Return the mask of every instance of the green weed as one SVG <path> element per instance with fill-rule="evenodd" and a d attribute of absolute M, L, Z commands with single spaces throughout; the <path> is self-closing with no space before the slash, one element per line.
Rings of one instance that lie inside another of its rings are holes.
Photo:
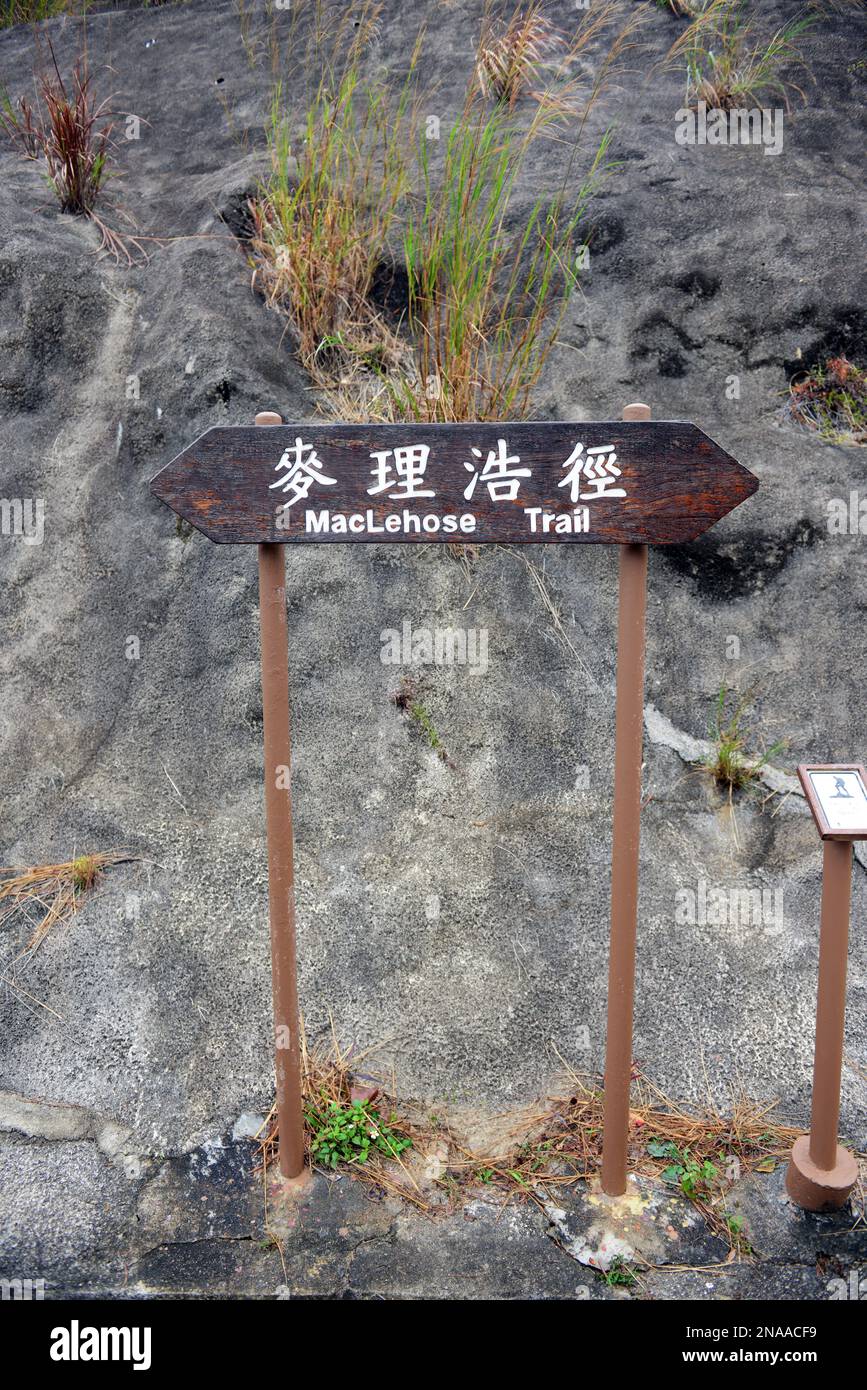
<path fill-rule="evenodd" d="M 312 1134 L 310 1148 L 312 1160 L 335 1170 L 339 1164 L 364 1164 L 376 1152 L 395 1158 L 412 1145 L 411 1138 L 398 1136 L 383 1119 L 370 1101 L 355 1101 L 343 1106 L 323 1095 L 318 1103 L 308 1103 L 305 1109 L 305 1118 Z"/>
<path fill-rule="evenodd" d="M 754 700 L 753 691 L 739 697 L 723 682 L 716 698 L 710 733 L 714 748 L 713 756 L 704 764 L 718 785 L 728 790 L 730 794 L 747 786 L 756 780 L 767 761 L 785 748 L 785 740 L 778 740 L 764 755 L 748 757 L 745 752 L 748 733 L 745 727 L 745 715 Z"/>
<path fill-rule="evenodd" d="M 668 1165 L 663 1171 L 661 1175 L 663 1181 L 678 1185 L 686 1196 L 691 1200 L 707 1193 L 718 1175 L 719 1169 L 708 1159 L 700 1160 L 694 1157 L 689 1148 L 680 1149 L 673 1142 L 651 1139 L 647 1146 L 647 1152 L 653 1158 L 669 1160 Z"/>
<path fill-rule="evenodd" d="M 867 373 L 857 367 L 844 356 L 832 358 L 797 377 L 790 383 L 786 413 L 796 424 L 816 432 L 826 442 L 837 444 L 867 444 Z"/>

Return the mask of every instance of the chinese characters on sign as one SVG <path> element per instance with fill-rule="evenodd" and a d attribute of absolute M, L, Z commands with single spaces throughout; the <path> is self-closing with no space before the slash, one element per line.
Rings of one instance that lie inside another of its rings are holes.
<path fill-rule="evenodd" d="M 587 446 L 577 441 L 559 468 L 565 475 L 557 481 L 558 488 L 567 488 L 573 511 L 550 512 L 539 506 L 523 506 L 529 533 L 588 531 L 590 523 L 589 507 L 578 504 L 627 497 L 614 444 Z M 444 530 L 472 534 L 477 527 L 474 513 L 419 514 L 406 510 L 379 516 L 371 509 L 347 514 L 341 511 L 316 510 L 311 506 L 304 511 L 304 529 L 311 534 L 372 533 Z M 369 452 L 371 484 L 366 488 L 366 496 L 400 502 L 437 498 L 433 474 L 427 473 L 432 448 L 423 442 Z M 462 467 L 471 475 L 461 494 L 468 503 L 485 494 L 490 502 L 521 502 L 521 483 L 534 475 L 517 452 L 510 453 L 506 438 L 498 437 L 496 449 L 483 450 L 472 445 Z M 324 488 L 337 485 L 337 479 L 328 474 L 315 446 L 296 436 L 294 443 L 284 450 L 273 470 L 279 475 L 269 486 L 284 496 L 277 509 L 277 528 L 285 529 L 292 506 L 308 502 L 315 483 Z"/>

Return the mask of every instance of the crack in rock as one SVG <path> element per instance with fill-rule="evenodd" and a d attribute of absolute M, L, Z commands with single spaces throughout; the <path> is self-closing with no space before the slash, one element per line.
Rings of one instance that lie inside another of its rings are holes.
<path fill-rule="evenodd" d="M 652 743 L 669 748 L 678 754 L 684 762 L 691 764 L 707 762 L 713 758 L 714 748 L 710 741 L 696 738 L 677 728 L 651 702 L 644 709 L 644 722 L 647 735 Z M 804 799 L 798 778 L 766 765 L 758 770 L 756 779 L 772 791 L 782 794 L 794 794 Z"/>
<path fill-rule="evenodd" d="M 51 1102 L 0 1091 L 0 1131 L 20 1133 L 31 1139 L 42 1139 L 54 1141 L 92 1141 L 109 1160 L 126 1162 L 131 1156 L 123 1151 L 132 1131 L 108 1118 L 79 1105 Z"/>

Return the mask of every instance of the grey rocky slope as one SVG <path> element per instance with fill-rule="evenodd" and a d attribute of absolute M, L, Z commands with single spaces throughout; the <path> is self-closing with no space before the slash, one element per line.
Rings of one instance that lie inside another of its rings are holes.
<path fill-rule="evenodd" d="M 260 407 L 308 419 L 316 406 L 279 320 L 250 293 L 249 270 L 228 225 L 261 166 L 269 63 L 245 53 L 233 4 L 194 4 L 92 17 L 87 28 L 90 58 L 120 107 L 143 117 L 141 140 L 122 145 L 123 201 L 146 231 L 174 239 L 132 272 L 97 259 L 94 229 L 55 211 L 35 166 L 0 148 L 2 495 L 46 498 L 45 544 L 0 543 L 2 861 L 22 865 L 123 844 L 143 862 L 114 870 L 76 919 L 49 939 L 5 998 L 0 1082 L 8 1091 L 87 1108 L 130 1131 L 130 1152 L 170 1153 L 192 1147 L 270 1102 L 272 1084 L 255 553 L 177 534 L 172 515 L 148 495 L 149 477 L 210 424 L 248 422 Z M 761 477 L 760 493 L 700 542 L 651 554 L 648 632 L 648 727 L 635 1054 L 668 1093 L 684 1099 L 741 1088 L 803 1121 L 809 1098 L 820 876 L 819 843 L 800 797 L 738 799 L 734 824 L 724 798 L 672 748 L 681 734 L 703 739 L 720 682 L 759 683 L 755 740 L 790 740 L 777 765 L 864 756 L 864 537 L 828 535 L 827 501 L 867 487 L 863 451 L 825 445 L 779 422 L 780 394 L 796 361 L 839 349 L 864 362 L 864 319 L 858 274 L 857 43 L 864 17 L 824 18 L 804 45 L 815 82 L 787 121 L 784 151 L 679 147 L 672 138 L 681 74 L 645 75 L 676 33 L 676 20 L 654 13 L 632 73 L 606 95 L 589 122 L 588 147 L 613 120 L 618 169 L 591 210 L 591 264 L 539 393 L 542 416 L 611 419 L 629 400 L 648 400 L 658 418 L 692 418 Z M 468 577 L 443 549 L 373 547 L 294 548 L 287 554 L 301 987 L 307 1030 L 383 1048 L 404 1093 L 494 1107 L 546 1090 L 564 1058 L 595 1071 L 603 1062 L 617 555 L 598 547 L 483 551 Z M 403 624 L 487 628 L 490 670 L 419 669 L 422 696 L 455 767 L 439 761 L 390 702 L 401 672 L 381 663 L 381 631 Z M 865 872 L 862 855 L 855 875 L 842 1128 L 855 1143 L 867 1138 Z M 782 890 L 783 916 L 764 924 L 677 925 L 676 892 L 700 884 Z M 443 123 L 458 108 L 478 7 L 455 3 L 432 33 L 430 67 Z M 369 69 L 400 71 L 423 6 L 388 6 Z M 30 82 L 33 36 L 18 29 L 0 34 L 0 79 L 14 96 Z M 521 186 L 524 204 L 557 178 L 556 151 Z M 562 633 L 552 624 L 529 561 L 562 613 Z M 59 52 L 75 42 L 75 24 L 50 25 Z M 27 932 L 5 935 L 6 972 Z"/>

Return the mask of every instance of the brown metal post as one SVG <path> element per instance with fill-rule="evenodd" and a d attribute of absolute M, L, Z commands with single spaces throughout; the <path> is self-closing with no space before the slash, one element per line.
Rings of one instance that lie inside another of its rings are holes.
<path fill-rule="evenodd" d="M 613 842 L 603 1137 L 602 1188 L 610 1196 L 621 1196 L 626 1190 L 638 890 L 644 683 L 647 546 L 643 544 L 622 545 L 620 554 L 616 705 Z M 652 416 L 649 406 L 634 403 L 623 410 L 623 420 L 647 420 Z"/>
<path fill-rule="evenodd" d="M 283 546 L 277 542 L 258 545 L 266 821 L 269 869 L 269 889 L 277 1112 L 279 1129 L 279 1168 L 284 1178 L 297 1179 L 304 1171 L 304 1153 L 296 954 L 292 810 L 290 784 L 291 751 L 288 668 L 288 636 L 285 589 L 285 562 Z M 272 412 L 260 412 L 255 419 L 256 426 L 282 425 L 282 417 Z"/>
<path fill-rule="evenodd" d="M 820 1169 L 831 1170 L 836 1164 L 844 1031 L 849 922 L 850 918 L 853 850 L 851 841 L 825 840 L 824 848 L 817 1011 L 810 1144 L 810 1158 Z"/>
<path fill-rule="evenodd" d="M 825 839 L 824 848 L 817 1009 L 811 1125 L 810 1134 L 795 1141 L 786 1175 L 786 1191 L 797 1204 L 812 1211 L 840 1209 L 846 1202 L 858 1176 L 857 1159 L 837 1142 L 844 1035 L 847 963 L 853 853 L 852 841 Z"/>

